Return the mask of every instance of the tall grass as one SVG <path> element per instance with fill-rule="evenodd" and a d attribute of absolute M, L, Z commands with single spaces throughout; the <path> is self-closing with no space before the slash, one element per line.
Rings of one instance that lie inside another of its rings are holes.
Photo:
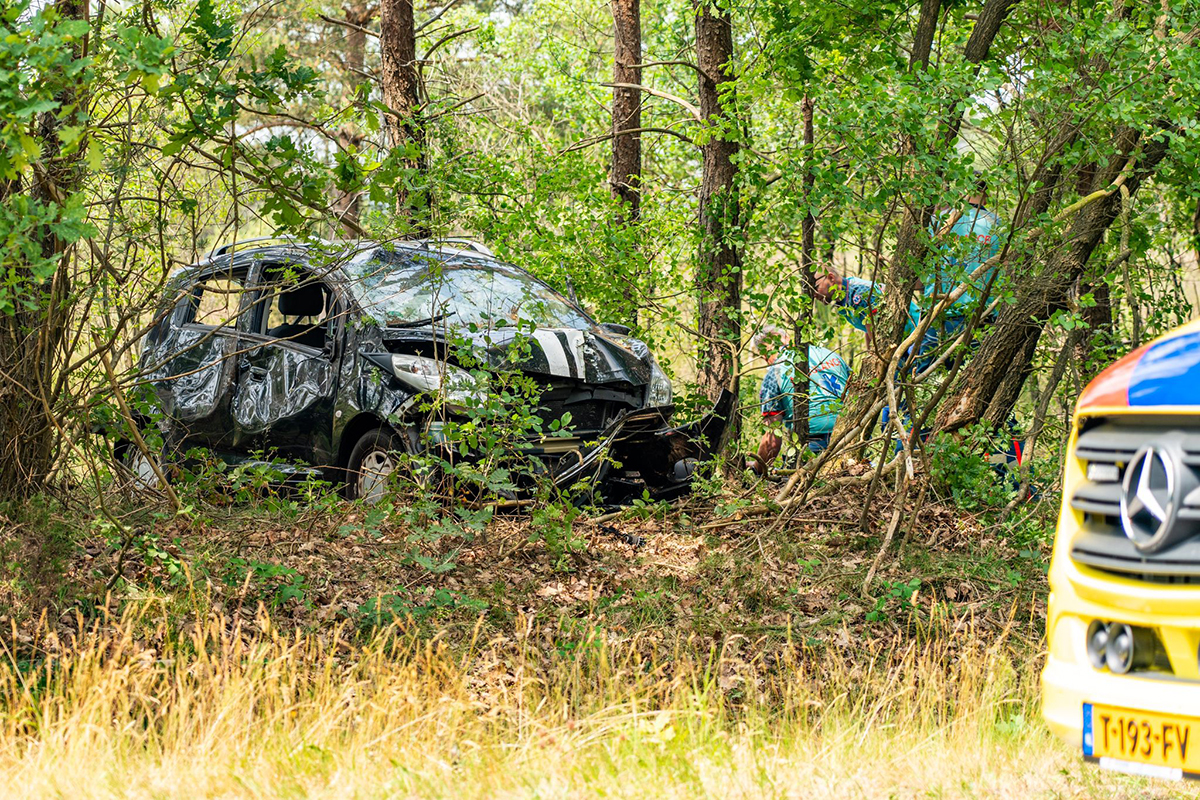
<path fill-rule="evenodd" d="M 248 628 L 215 615 L 181 636 L 135 612 L 91 626 L 67 648 L 50 639 L 33 643 L 45 655 L 27 664 L 11 653 L 0 676 L 0 792 L 23 795 L 184 797 L 259 796 L 614 796 L 621 797 L 856 796 L 918 793 L 1021 796 L 1146 789 L 1138 783 L 1113 784 L 1085 769 L 1042 728 L 1036 717 L 1036 658 L 1005 635 L 965 626 L 920 636 L 920 643 L 888 649 L 867 645 L 821 650 L 729 638 L 719 647 L 688 641 L 612 640 L 596 630 L 565 644 L 525 627 L 517 635 L 450 646 L 392 626 L 359 646 L 337 633 L 283 635 L 264 616 Z"/>

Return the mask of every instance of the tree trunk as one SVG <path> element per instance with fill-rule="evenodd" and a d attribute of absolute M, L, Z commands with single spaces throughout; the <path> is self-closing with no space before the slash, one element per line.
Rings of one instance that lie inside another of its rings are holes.
<path fill-rule="evenodd" d="M 940 410 L 936 428 L 952 430 L 984 420 L 998 425 L 1007 421 L 1032 366 L 1033 356 L 1045 323 L 1054 312 L 1067 307 L 1070 289 L 1083 273 L 1091 254 L 1119 214 L 1122 194 L 1115 191 L 1085 206 L 1077 212 L 1058 243 L 1051 249 L 1048 262 L 1040 274 L 1024 276 L 1015 285 L 1016 301 L 1003 310 L 993 330 L 984 341 L 979 352 L 966 368 L 956 390 Z M 1152 175 L 1167 153 L 1165 138 L 1145 139 L 1127 128 L 1118 132 L 1109 166 L 1098 174 L 1098 186 L 1112 186 L 1140 141 L 1141 153 L 1125 184 L 1132 198 L 1142 183 Z"/>
<path fill-rule="evenodd" d="M 636 222 L 640 219 L 641 133 L 623 131 L 637 131 L 641 126 L 641 91 L 618 85 L 613 91 L 613 107 L 612 111 L 613 139 L 610 179 L 612 192 L 621 202 L 619 223 Z M 613 84 L 641 85 L 641 45 L 640 0 L 613 0 L 615 57 Z"/>
<path fill-rule="evenodd" d="M 630 225 L 636 226 L 640 220 L 642 155 L 640 134 L 641 122 L 641 91 L 626 85 L 641 85 L 641 43 L 640 0 L 613 0 L 612 7 L 614 22 L 614 81 L 612 116 L 613 129 L 610 186 L 618 205 L 615 223 L 619 227 Z M 628 314 L 629 322 L 636 327 L 638 312 L 638 302 L 631 302 Z M 642 288 L 645 275 L 635 274 L 632 281 L 635 288 Z"/>
<path fill-rule="evenodd" d="M 891 328 L 889 342 L 898 340 L 903 329 L 909 306 L 909 300 L 918 282 L 917 270 L 928 255 L 928 238 L 926 233 L 935 211 L 934 205 L 927 204 L 917 207 L 908 206 L 898 234 L 896 248 L 888 275 L 883 322 Z M 964 60 L 978 68 L 986 58 L 1003 22 L 1016 0 L 987 0 L 964 48 Z M 927 67 L 939 9 L 937 0 L 923 0 L 910 66 L 914 70 Z M 955 103 L 947 110 L 936 156 L 942 156 L 953 148 L 961 126 L 962 112 L 960 103 Z M 911 142 L 908 149 L 915 152 Z M 936 177 L 942 177 L 940 168 Z"/>
<path fill-rule="evenodd" d="M 801 250 L 801 274 L 803 302 L 801 308 L 801 316 L 796 322 L 793 340 L 795 344 L 794 381 L 794 419 L 795 431 L 801 447 L 806 446 L 810 431 L 810 402 L 808 377 L 813 366 L 809 361 L 809 347 L 808 336 L 815 294 L 814 264 L 815 260 L 815 232 L 816 222 L 812 207 L 815 180 L 814 147 L 814 106 L 810 95 L 806 94 L 802 102 L 802 115 L 804 127 L 803 142 L 806 149 L 803 185 L 806 213 L 802 223 Z"/>
<path fill-rule="evenodd" d="M 1197 262 L 1200 262 L 1200 199 L 1197 199 L 1196 206 L 1192 221 L 1193 229 L 1192 233 L 1193 237 L 1193 247 L 1196 251 Z"/>
<path fill-rule="evenodd" d="M 698 65 L 700 70 L 699 95 L 701 115 L 712 136 L 703 144 L 703 170 L 699 201 L 702 238 L 697 262 L 696 283 L 698 298 L 698 330 L 702 338 L 698 355 L 698 381 L 703 392 L 714 401 L 723 388 L 736 392 L 738 385 L 735 355 L 741 345 L 740 302 L 742 279 L 742 259 L 739 240 L 742 226 L 737 183 L 738 169 L 735 159 L 739 149 L 726 106 L 733 102 L 728 85 L 733 79 L 732 68 L 733 49 L 731 17 L 727 10 L 706 2 L 696 4 L 696 30 Z M 727 436 L 736 436 L 735 425 L 730 424 Z"/>
<path fill-rule="evenodd" d="M 911 71 L 927 69 L 937 28 L 938 19 L 942 0 L 922 0 L 919 14 L 917 27 L 914 33 L 913 48 L 911 52 L 909 65 Z"/>
<path fill-rule="evenodd" d="M 384 127 L 389 149 L 403 151 L 402 162 L 413 174 L 412 184 L 424 185 L 427 167 L 426 139 L 420 97 L 420 76 L 417 60 L 413 0 L 382 0 L 380 8 L 380 32 L 382 100 L 385 107 Z M 426 189 L 407 189 L 402 181 L 395 186 L 397 212 L 409 222 L 409 234 L 415 237 L 428 236 L 431 193 Z"/>
<path fill-rule="evenodd" d="M 842 411 L 837 420 L 832 438 L 838 438 L 848 429 L 858 424 L 875 402 L 887 365 L 887 356 L 880 353 L 876 345 L 899 340 L 908 311 L 908 300 L 916 287 L 916 269 L 913 262 L 921 256 L 922 237 L 933 209 L 906 207 L 887 281 L 887 290 L 884 294 L 882 312 L 877 318 L 878 328 L 873 330 L 859 367 L 849 379 Z M 941 0 L 922 0 L 909 61 L 910 71 L 927 69 L 936 32 Z M 903 151 L 912 158 L 916 153 L 916 142 L 907 136 L 902 144 Z M 851 451 L 850 455 L 861 455 L 860 449 Z M 887 333 L 879 337 L 879 328 Z"/>
<path fill-rule="evenodd" d="M 1113 331 L 1113 314 L 1111 293 L 1108 285 L 1101 276 L 1096 275 L 1097 269 L 1088 270 L 1094 276 L 1092 280 L 1085 280 L 1081 286 L 1080 295 L 1091 293 L 1095 303 L 1080 309 L 1080 316 L 1087 326 L 1084 333 L 1075 344 L 1073 355 L 1083 381 L 1089 381 L 1094 374 L 1096 365 L 1091 363 L 1098 344 L 1102 346 L 1111 339 Z"/>
<path fill-rule="evenodd" d="M 355 104 L 359 104 L 360 95 L 368 82 L 365 72 L 366 29 L 377 13 L 377 7 L 368 5 L 360 0 L 343 8 L 346 25 L 345 49 L 342 59 L 345 81 L 353 97 Z M 360 228 L 361 191 L 352 190 L 340 192 L 333 205 L 334 211 L 343 224 L 343 236 L 357 239 L 357 232 Z M 364 137 L 355 125 L 345 124 L 336 132 L 341 148 L 356 151 L 361 147 Z"/>
<path fill-rule="evenodd" d="M 898 338 L 908 312 L 908 300 L 917 285 L 917 264 L 923 259 L 925 252 L 925 233 L 933 213 L 933 206 L 925 205 L 918 207 L 907 206 L 898 235 L 897 244 L 887 279 L 889 291 L 885 293 L 885 310 L 881 321 L 894 323 L 895 331 L 884 341 L 891 341 Z M 940 11 L 940 0 L 922 0 L 909 66 L 912 72 L 927 70 Z M 916 142 L 910 137 L 904 142 L 904 151 L 911 156 L 916 156 Z"/>
<path fill-rule="evenodd" d="M 35 236 L 43 264 L 19 263 L 14 269 L 18 302 L 14 309 L 0 317 L 0 498 L 23 498 L 41 489 L 53 469 L 58 425 L 54 417 L 56 401 L 53 387 L 60 348 L 65 334 L 68 315 L 70 250 L 49 225 L 40 227 Z M 85 125 L 82 111 L 86 106 L 86 70 L 69 79 L 63 75 L 45 75 L 42 80 L 62 82 L 55 99 L 59 109 L 38 114 L 32 132 L 40 148 L 40 156 L 29 173 L 5 184 L 0 198 L 7 205 L 18 202 L 60 213 L 63 205 L 82 185 L 84 174 L 81 156 L 86 150 L 86 138 L 72 155 L 61 153 L 60 132 L 65 125 Z M 60 1 L 54 6 L 62 19 L 87 20 L 87 0 Z M 73 48 L 75 59 L 86 58 L 88 41 L 85 34 Z M 24 188 L 26 197 L 17 198 Z"/>

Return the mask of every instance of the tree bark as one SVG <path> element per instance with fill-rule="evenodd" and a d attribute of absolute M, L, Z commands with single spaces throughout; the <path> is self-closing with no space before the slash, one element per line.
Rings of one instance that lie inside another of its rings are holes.
<path fill-rule="evenodd" d="M 615 223 L 618 228 L 628 225 L 636 226 L 640 220 L 642 155 L 640 134 L 642 93 L 640 89 L 629 87 L 642 85 L 640 0 L 611 0 L 614 23 L 614 54 L 612 124 L 613 128 L 610 187 L 617 204 Z M 626 316 L 630 325 L 637 326 L 638 302 L 630 302 Z M 633 289 L 643 289 L 647 276 L 636 271 L 632 277 Z"/>
<path fill-rule="evenodd" d="M 727 10 L 709 3 L 697 3 L 696 8 L 697 57 L 701 76 L 699 80 L 699 105 L 703 122 L 709 129 L 709 137 L 702 146 L 703 170 L 699 201 L 702 238 L 696 272 L 700 342 L 698 357 L 698 381 L 703 392 L 714 401 L 722 389 L 729 389 L 736 394 L 738 384 L 735 355 L 739 348 L 741 335 L 740 310 L 742 279 L 742 257 L 739 240 L 742 225 L 737 182 L 739 172 L 735 161 L 739 146 L 730 116 L 733 47 L 731 17 Z"/>
<path fill-rule="evenodd" d="M 1084 280 L 1080 289 L 1080 295 L 1091 293 L 1095 302 L 1090 306 L 1080 309 L 1080 316 L 1087 326 L 1085 332 L 1075 344 L 1073 355 L 1082 380 L 1088 382 L 1095 373 L 1095 366 L 1090 362 L 1098 342 L 1102 345 L 1109 340 L 1113 332 L 1113 313 L 1111 293 L 1108 284 L 1097 274 L 1099 270 L 1094 268 L 1088 271 L 1093 275 L 1092 280 Z"/>
<path fill-rule="evenodd" d="M 886 286 L 876 332 L 876 341 L 886 347 L 901 340 L 908 316 L 910 299 L 918 285 L 918 269 L 928 255 L 928 228 L 935 209 L 932 204 L 907 205 L 897 236 L 897 241 L 885 280 Z M 855 423 L 874 403 L 885 376 L 887 358 L 873 357 L 869 354 L 853 378 L 844 411 L 838 423 L 838 431 Z M 1016 0 L 987 0 L 964 49 L 964 59 L 978 68 L 988 56 L 992 43 Z M 910 60 L 910 70 L 916 71 L 927 67 L 941 4 L 932 0 L 923 0 Z M 954 146 L 961 124 L 961 103 L 954 103 L 947 110 L 942 134 L 932 155 L 941 158 Z M 915 155 L 916 143 L 910 139 L 903 144 L 906 152 Z"/>
<path fill-rule="evenodd" d="M 53 469 L 58 424 L 55 418 L 54 376 L 69 314 L 67 304 L 70 293 L 68 266 L 72 252 L 50 226 L 44 226 L 35 234 L 43 261 L 56 266 L 48 277 L 38 278 L 31 264 L 18 264 L 14 270 L 17 281 L 14 287 L 20 299 L 13 311 L 0 319 L 0 498 L 23 498 L 41 490 Z M 43 79 L 63 82 L 55 97 L 59 110 L 42 112 L 36 118 L 32 132 L 40 147 L 40 157 L 28 173 L 5 185 L 4 203 L 9 205 L 24 188 L 26 196 L 20 200 L 35 208 L 60 210 L 67 199 L 81 187 L 85 175 L 81 158 L 86 149 L 86 138 L 73 154 L 62 154 L 59 133 L 65 125 L 85 125 L 83 110 L 86 106 L 86 70 L 69 79 L 64 75 L 44 75 Z M 87 0 L 60 0 L 54 6 L 62 19 L 88 20 Z M 72 47 L 75 59 L 86 57 L 88 41 L 86 34 Z"/>
<path fill-rule="evenodd" d="M 640 219 L 641 149 L 640 132 L 627 132 L 641 129 L 641 90 L 628 87 L 641 84 L 641 43 L 640 0 L 612 0 L 614 23 L 614 81 L 612 118 L 613 130 L 610 182 L 613 194 L 621 202 L 618 223 L 636 222 Z"/>
<path fill-rule="evenodd" d="M 919 14 L 917 27 L 914 32 L 913 48 L 911 52 L 909 66 L 911 71 L 923 70 L 928 68 L 929 61 L 936 32 L 941 4 L 941 0 L 922 0 Z"/>
<path fill-rule="evenodd" d="M 942 430 L 952 430 L 983 420 L 997 425 L 1007 421 L 1032 366 L 1033 356 L 1045 323 L 1054 312 L 1067 307 L 1070 289 L 1083 273 L 1092 253 L 1120 212 L 1121 193 L 1113 190 L 1109 195 L 1086 205 L 1075 214 L 1059 242 L 1052 248 L 1046 265 L 1040 274 L 1023 276 L 1015 285 L 1016 301 L 1004 309 L 994 327 L 965 371 L 956 390 L 940 410 L 936 427 Z M 1111 186 L 1118 178 L 1136 147 L 1142 149 L 1125 184 L 1131 197 L 1156 170 L 1166 154 L 1168 145 L 1163 137 L 1149 139 L 1125 127 L 1117 133 L 1109 166 L 1098 174 L 1098 185 Z"/>
<path fill-rule="evenodd" d="M 426 137 L 420 95 L 420 76 L 417 60 L 413 0 L 382 0 L 380 7 L 380 31 L 382 100 L 385 107 L 384 126 L 388 147 L 403 152 L 401 159 L 406 168 L 414 173 L 413 183 L 424 184 L 427 168 Z M 402 181 L 395 186 L 397 212 L 409 221 L 409 234 L 416 237 L 428 236 L 431 195 L 427 188 L 407 189 Z"/>
<path fill-rule="evenodd" d="M 878 351 L 877 345 L 899 340 L 908 311 L 908 299 L 917 286 L 916 269 L 912 262 L 919 256 L 920 241 L 932 212 L 931 208 L 907 206 L 899 230 L 897 243 L 887 277 L 887 290 L 883 296 L 883 309 L 876 321 L 886 333 L 882 338 L 875 329 L 870 333 L 860 366 L 850 378 L 842 411 L 835 426 L 833 439 L 858 422 L 874 404 L 883 381 L 888 359 Z M 941 6 L 940 0 L 922 0 L 909 61 L 910 73 L 926 69 L 930 58 Z M 900 146 L 904 153 L 912 158 L 916 153 L 916 143 L 912 136 L 906 136 Z M 852 450 L 850 455 L 860 455 L 860 451 Z"/>
<path fill-rule="evenodd" d="M 890 328 L 891 340 L 897 340 L 904 326 L 911 296 L 918 282 L 918 268 L 928 255 L 928 238 L 926 233 L 935 211 L 934 205 L 925 204 L 917 207 L 908 206 L 903 219 L 887 280 L 883 321 Z M 1003 22 L 1016 0 L 988 0 L 980 14 L 964 49 L 964 60 L 978 68 L 986 58 Z M 939 8 L 936 0 L 923 0 L 920 19 L 910 65 L 913 70 L 928 67 L 929 50 L 936 27 Z M 961 104 L 955 103 L 948 109 L 938 147 L 940 151 L 932 154 L 939 156 L 949 151 L 957 139 L 962 119 Z M 911 142 L 906 149 L 916 152 Z"/>
<path fill-rule="evenodd" d="M 1193 248 L 1196 252 L 1197 261 L 1200 262 L 1200 199 L 1197 199 L 1196 206 L 1192 222 L 1193 228 L 1192 232 L 1193 236 Z"/>
<path fill-rule="evenodd" d="M 356 104 L 368 81 L 364 72 L 367 28 L 375 17 L 378 7 L 357 0 L 343 8 L 346 27 L 345 49 L 342 61 L 345 81 Z M 352 190 L 339 193 L 332 206 L 343 226 L 343 236 L 357 239 L 357 232 L 360 228 L 361 208 L 361 192 Z M 359 150 L 364 140 L 361 131 L 355 126 L 347 124 L 340 127 L 337 133 L 339 144 L 347 150 Z"/>
<path fill-rule="evenodd" d="M 804 128 L 803 141 L 805 148 L 805 173 L 802 181 L 806 212 L 802 224 L 801 247 L 801 273 L 803 301 L 800 318 L 796 322 L 793 338 L 795 345 L 793 388 L 796 394 L 794 401 L 794 419 L 795 431 L 801 447 L 806 446 L 810 431 L 810 401 L 808 377 L 813 366 L 809 361 L 809 343 L 807 338 L 815 295 L 815 233 L 816 221 L 812 208 L 815 179 L 814 148 L 814 106 L 811 96 L 806 94 L 802 102 L 802 115 Z"/>

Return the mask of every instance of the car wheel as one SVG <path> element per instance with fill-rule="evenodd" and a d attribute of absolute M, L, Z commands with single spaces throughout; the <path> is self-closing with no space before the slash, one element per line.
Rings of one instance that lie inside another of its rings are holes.
<path fill-rule="evenodd" d="M 345 492 L 347 499 L 363 501 L 372 505 L 382 499 L 386 491 L 388 478 L 399 466 L 398 453 L 405 451 L 404 443 L 400 436 L 388 430 L 380 428 L 366 433 L 357 442 L 351 452 L 346 467 Z"/>
<path fill-rule="evenodd" d="M 117 462 L 132 488 L 139 490 L 155 490 L 160 488 L 159 473 L 166 475 L 167 465 L 161 453 L 152 453 L 149 457 L 134 442 L 122 441 L 113 449 Z"/>

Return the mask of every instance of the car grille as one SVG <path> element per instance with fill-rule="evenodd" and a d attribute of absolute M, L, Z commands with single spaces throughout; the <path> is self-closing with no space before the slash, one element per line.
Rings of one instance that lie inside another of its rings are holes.
<path fill-rule="evenodd" d="M 577 435 L 585 437 L 592 436 L 608 427 L 623 412 L 635 410 L 641 406 L 643 389 L 624 383 L 596 386 L 573 382 L 544 382 L 539 400 L 539 415 L 546 424 L 562 419 L 564 414 L 570 413 L 570 429 Z"/>
<path fill-rule="evenodd" d="M 1071 556 L 1078 563 L 1143 582 L 1200 584 L 1200 535 L 1195 535 L 1163 551 L 1152 554 L 1142 554 L 1125 534 L 1120 522 L 1120 500 L 1125 469 L 1140 448 L 1151 442 L 1176 443 L 1182 448 L 1184 465 L 1200 474 L 1200 432 L 1195 432 L 1200 425 L 1194 417 L 1110 417 L 1092 423 L 1078 436 L 1075 452 L 1088 478 L 1078 485 L 1070 499 L 1071 508 L 1083 513 L 1083 529 L 1072 543 Z M 1180 520 L 1200 521 L 1200 497 L 1194 492 L 1183 500 L 1178 516 Z"/>

